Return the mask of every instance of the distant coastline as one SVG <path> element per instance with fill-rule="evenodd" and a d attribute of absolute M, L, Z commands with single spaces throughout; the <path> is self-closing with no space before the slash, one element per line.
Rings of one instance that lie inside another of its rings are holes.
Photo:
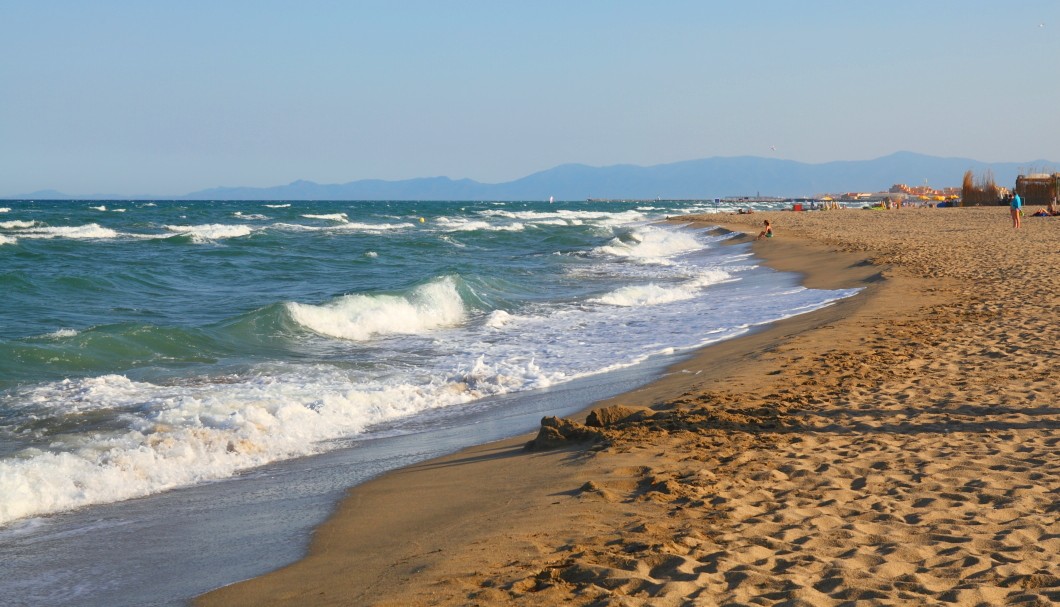
<path fill-rule="evenodd" d="M 838 161 L 816 164 L 761 157 L 717 157 L 651 166 L 619 165 L 598 167 L 576 164 L 562 165 L 508 182 L 492 184 L 472 180 L 435 177 L 391 181 L 367 179 L 340 184 L 321 184 L 303 180 L 272 187 L 218 187 L 180 195 L 157 195 L 73 194 L 50 189 L 0 197 L 4 200 L 284 200 L 498 201 L 597 200 L 710 200 L 740 197 L 755 191 L 755 198 L 814 199 L 831 192 L 881 192 L 898 183 L 930 184 L 937 188 L 959 185 L 965 172 L 992 173 L 999 184 L 1009 184 L 1032 167 L 1060 168 L 1060 163 L 1043 160 L 1022 162 L 988 163 L 966 158 L 943 158 L 907 152 L 899 152 L 879 158 L 860 161 Z"/>

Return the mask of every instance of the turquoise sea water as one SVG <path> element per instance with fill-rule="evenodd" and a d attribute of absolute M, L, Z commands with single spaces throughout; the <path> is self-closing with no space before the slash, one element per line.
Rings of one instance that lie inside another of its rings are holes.
<path fill-rule="evenodd" d="M 793 277 L 759 267 L 746 245 L 723 246 L 724 234 L 661 223 L 664 216 L 726 210 L 708 202 L 342 202 L 0 201 L 0 552 L 23 573 L 48 560 L 33 546 L 77 544 L 53 539 L 63 520 L 103 508 L 119 518 L 152 495 L 177 519 L 184 507 L 164 496 L 182 487 L 185 497 L 221 480 L 249 485 L 263 467 L 311 456 L 323 458 L 374 440 L 393 440 L 439 428 L 472 434 L 489 415 L 509 416 L 564 392 L 646 364 L 660 364 L 708 343 L 740 334 L 757 325 L 826 305 L 852 293 L 804 290 Z M 28 604 L 115 604 L 113 584 L 81 587 L 60 571 L 18 585 Z M 381 457 L 401 466 L 414 449 L 399 442 L 357 464 L 378 473 Z M 100 536 L 81 520 L 76 536 L 87 545 Z M 523 426 L 492 422 L 497 436 L 525 431 Z M 183 586 L 170 599 L 189 597 Z"/>

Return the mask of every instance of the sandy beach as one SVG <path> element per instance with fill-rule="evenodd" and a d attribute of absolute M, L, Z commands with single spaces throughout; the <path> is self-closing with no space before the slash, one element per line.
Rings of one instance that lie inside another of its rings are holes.
<path fill-rule="evenodd" d="M 478 447 L 398 471 L 352 489 L 329 521 L 316 530 L 308 557 L 268 575 L 214 591 L 197 599 L 197 605 L 654 605 L 1060 605 L 1060 218 L 1025 217 L 1022 230 L 1012 229 L 1007 208 L 753 213 L 675 219 L 754 235 L 768 218 L 777 236 L 755 242 L 754 252 L 774 268 L 803 273 L 807 287 L 865 287 L 860 294 L 827 308 L 777 323 L 749 335 L 704 349 L 649 386 L 593 406 L 592 426 L 584 426 L 590 412 L 559 425 L 557 432 L 574 438 L 529 451 L 526 436 Z"/>

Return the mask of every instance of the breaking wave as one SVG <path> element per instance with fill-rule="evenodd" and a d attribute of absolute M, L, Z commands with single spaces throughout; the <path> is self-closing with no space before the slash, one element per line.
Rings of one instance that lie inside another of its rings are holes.
<path fill-rule="evenodd" d="M 376 295 L 347 295 L 319 306 L 294 302 L 286 304 L 287 310 L 293 320 L 307 329 L 325 336 L 357 341 L 365 341 L 377 336 L 393 334 L 422 334 L 436 328 L 458 325 L 466 319 L 467 311 L 453 278 L 446 277 L 415 288 L 403 295 L 380 294 Z"/>

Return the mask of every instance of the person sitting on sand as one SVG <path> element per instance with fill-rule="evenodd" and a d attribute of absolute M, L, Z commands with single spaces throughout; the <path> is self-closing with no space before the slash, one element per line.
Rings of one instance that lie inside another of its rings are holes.
<path fill-rule="evenodd" d="M 773 238 L 773 231 L 770 220 L 765 220 L 764 223 L 765 228 L 760 232 L 756 239 L 767 238 Z"/>
<path fill-rule="evenodd" d="M 1047 211 L 1044 207 L 1043 207 L 1031 215 L 1034 217 L 1050 217 L 1053 215 Z"/>

